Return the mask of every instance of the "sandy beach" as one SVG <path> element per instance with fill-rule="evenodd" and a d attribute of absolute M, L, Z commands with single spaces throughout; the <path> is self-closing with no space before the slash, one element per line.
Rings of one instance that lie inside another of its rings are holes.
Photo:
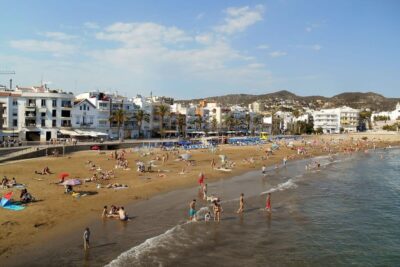
<path fill-rule="evenodd" d="M 18 183 L 25 184 L 29 192 L 36 198 L 36 202 L 28 204 L 23 211 L 12 211 L 1 208 L 0 217 L 0 222 L 2 229 L 0 233 L 0 259 L 8 258 L 10 262 L 16 255 L 27 247 L 34 247 L 51 238 L 61 236 L 72 229 L 78 229 L 79 236 L 87 223 L 100 217 L 104 205 L 115 205 L 119 206 L 147 199 L 158 194 L 183 188 L 196 186 L 199 173 L 204 171 L 207 182 L 230 177 L 252 170 L 260 169 L 262 165 L 270 166 L 282 163 L 284 157 L 293 160 L 326 154 L 353 150 L 364 151 L 376 147 L 394 146 L 400 144 L 400 135 L 357 134 L 353 135 L 314 136 L 305 138 L 306 143 L 299 141 L 295 142 L 292 148 L 280 141 L 280 149 L 274 152 L 272 156 L 266 158 L 266 150 L 270 148 L 271 144 L 259 146 L 238 146 L 222 145 L 213 153 L 207 149 L 200 150 L 168 152 L 157 149 L 138 152 L 130 149 L 126 149 L 129 170 L 115 169 L 116 161 L 110 157 L 112 150 L 101 153 L 94 151 L 80 152 L 57 158 L 52 157 L 35 159 L 5 164 L 0 166 L 1 174 L 10 178 L 15 177 Z M 109 180 L 84 183 L 73 188 L 83 196 L 76 198 L 69 194 L 64 194 L 64 187 L 56 184 L 60 173 L 65 172 L 69 173 L 69 178 L 77 178 L 83 180 L 91 177 L 95 171 L 91 170 L 88 161 L 92 162 L 104 171 L 114 170 L 115 176 Z M 218 167 L 221 163 L 219 158 L 221 154 L 227 156 L 228 160 L 235 163 L 230 173 L 211 168 L 211 162 L 214 158 Z M 139 173 L 136 169 L 136 163 L 139 159 L 146 163 L 151 160 L 155 161 L 151 172 Z M 177 156 L 184 153 L 190 153 L 195 164 L 189 167 L 186 162 L 177 160 Z M 0 189 L 1 194 L 13 191 L 15 200 L 19 200 L 20 189 Z M 41 170 L 47 165 L 53 174 L 47 175 L 40 175 L 34 173 Z M 107 184 L 118 183 L 128 187 L 121 189 L 106 188 Z M 307 154 L 297 155 L 297 146 L 305 148 Z M 168 154 L 168 159 L 163 163 L 162 158 Z M 101 184 L 101 188 L 97 188 L 97 184 Z M 182 169 L 186 169 L 182 175 Z"/>

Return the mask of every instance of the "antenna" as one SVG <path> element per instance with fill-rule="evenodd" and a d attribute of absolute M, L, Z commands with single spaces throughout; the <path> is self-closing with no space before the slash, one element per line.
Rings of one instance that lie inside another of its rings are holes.
<path fill-rule="evenodd" d="M 0 71 L 0 75 L 14 75 L 16 74 L 15 71 Z M 12 79 L 9 80 L 10 84 L 10 88 L 9 88 L 11 91 L 12 87 Z"/>

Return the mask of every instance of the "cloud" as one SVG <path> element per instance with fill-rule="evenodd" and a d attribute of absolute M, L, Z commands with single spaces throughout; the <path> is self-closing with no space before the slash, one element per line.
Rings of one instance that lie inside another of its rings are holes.
<path fill-rule="evenodd" d="M 122 23 L 118 22 L 113 24 L 109 26 L 103 31 L 96 34 L 96 38 L 102 40 L 118 41 L 122 43 L 126 46 L 134 47 L 147 46 L 159 45 L 164 44 L 173 44 L 185 42 L 192 40 L 184 31 L 179 29 L 175 27 L 168 27 L 158 24 L 149 22 L 143 23 Z"/>
<path fill-rule="evenodd" d="M 258 44 L 257 49 L 264 50 L 271 48 L 267 45 L 263 44 L 264 45 L 259 45 Z"/>
<path fill-rule="evenodd" d="M 23 51 L 34 52 L 46 52 L 51 53 L 58 56 L 64 54 L 70 54 L 76 51 L 76 47 L 72 45 L 56 41 L 42 41 L 30 39 L 25 39 L 27 40 L 16 40 L 10 41 L 10 46 L 13 48 L 18 49 Z"/>
<path fill-rule="evenodd" d="M 259 63 L 253 63 L 246 65 L 250 68 L 256 69 L 257 68 L 264 68 L 265 66 L 265 64 Z"/>
<path fill-rule="evenodd" d="M 98 24 L 94 22 L 85 22 L 84 25 L 85 28 L 92 29 L 98 29 L 100 28 Z"/>
<path fill-rule="evenodd" d="M 316 45 L 312 45 L 311 48 L 313 50 L 318 51 L 322 49 L 322 46 L 318 44 L 314 44 Z"/>
<path fill-rule="evenodd" d="M 250 26 L 263 19 L 264 8 L 262 5 L 258 5 L 253 8 L 248 6 L 240 7 L 229 7 L 224 11 L 226 15 L 225 19 L 223 24 L 214 28 L 217 32 L 230 35 L 237 32 L 241 32 L 245 30 Z"/>
<path fill-rule="evenodd" d="M 195 36 L 196 43 L 197 42 L 201 44 L 207 45 L 212 43 L 214 39 L 212 35 L 210 34 L 202 34 Z"/>
<path fill-rule="evenodd" d="M 287 53 L 283 51 L 281 51 L 277 50 L 279 51 L 274 51 L 268 54 L 272 57 L 275 58 L 285 56 L 287 55 Z"/>
<path fill-rule="evenodd" d="M 321 21 L 323 22 L 313 23 L 308 24 L 306 28 L 305 27 L 305 31 L 310 33 L 311 32 L 318 28 L 322 27 L 326 22 L 325 20 Z"/>
<path fill-rule="evenodd" d="M 196 17 L 197 20 L 199 20 L 203 18 L 205 14 L 206 13 L 199 13 Z"/>
<path fill-rule="evenodd" d="M 77 36 L 71 35 L 61 32 L 45 32 L 40 34 L 41 35 L 51 39 L 60 40 L 69 40 L 77 38 Z"/>

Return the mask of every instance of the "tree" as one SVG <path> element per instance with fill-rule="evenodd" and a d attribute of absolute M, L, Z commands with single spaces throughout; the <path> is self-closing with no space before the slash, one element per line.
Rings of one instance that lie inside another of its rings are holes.
<path fill-rule="evenodd" d="M 261 124 L 261 117 L 257 115 L 253 117 L 253 126 L 252 133 L 254 136 L 255 130 L 257 130 Z"/>
<path fill-rule="evenodd" d="M 165 115 L 166 117 L 169 113 L 169 107 L 167 105 L 161 104 L 163 105 L 158 106 L 156 112 L 156 114 L 160 116 L 160 133 L 161 137 L 164 137 L 164 130 L 163 128 Z"/>
<path fill-rule="evenodd" d="M 146 113 L 146 112 L 142 110 L 138 110 L 138 111 L 134 116 L 137 121 L 139 130 L 139 139 L 141 135 L 141 130 L 143 121 L 148 122 L 150 121 L 150 115 Z"/>
<path fill-rule="evenodd" d="M 211 123 L 212 130 L 215 131 L 217 130 L 218 123 L 216 118 L 214 117 L 213 116 Z"/>
<path fill-rule="evenodd" d="M 121 125 L 124 125 L 125 121 L 127 121 L 127 117 L 126 113 L 121 109 L 117 109 L 119 110 L 114 111 L 110 117 L 108 121 L 116 123 L 118 128 L 118 139 L 121 139 L 121 132 L 120 134 Z"/>
<path fill-rule="evenodd" d="M 322 134 L 323 132 L 323 131 L 322 127 L 319 127 L 314 131 L 318 134 Z"/>
<path fill-rule="evenodd" d="M 230 114 L 228 114 L 225 118 L 224 123 L 228 131 L 231 131 L 233 126 L 236 124 L 236 121 L 234 117 Z"/>
<path fill-rule="evenodd" d="M 245 121 L 248 133 L 250 131 L 251 121 L 251 117 L 249 113 L 246 113 L 245 116 Z"/>
<path fill-rule="evenodd" d="M 203 119 L 201 115 L 200 114 L 196 114 L 196 119 L 194 121 L 196 129 L 196 130 L 200 130 L 201 131 L 202 129 Z"/>
<path fill-rule="evenodd" d="M 178 114 L 177 121 L 179 134 L 185 135 L 184 134 L 184 126 L 186 126 L 186 116 L 183 114 Z"/>

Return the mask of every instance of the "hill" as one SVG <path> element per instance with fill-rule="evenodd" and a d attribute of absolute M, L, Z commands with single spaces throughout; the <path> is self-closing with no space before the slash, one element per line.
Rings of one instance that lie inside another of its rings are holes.
<path fill-rule="evenodd" d="M 339 94 L 332 97 L 327 97 L 315 95 L 316 96 L 300 96 L 285 90 L 277 92 L 257 95 L 245 94 L 231 94 L 222 96 L 208 97 L 203 99 L 177 100 L 178 103 L 197 103 L 202 100 L 206 100 L 208 102 L 218 102 L 227 105 L 242 105 L 246 106 L 251 103 L 257 101 L 267 104 L 271 104 L 283 101 L 296 103 L 303 106 L 306 105 L 320 107 L 338 107 L 344 105 L 359 109 L 368 108 L 379 111 L 386 110 L 393 110 L 400 98 L 387 98 L 379 94 L 371 92 L 364 93 L 360 92 L 348 92 Z"/>

